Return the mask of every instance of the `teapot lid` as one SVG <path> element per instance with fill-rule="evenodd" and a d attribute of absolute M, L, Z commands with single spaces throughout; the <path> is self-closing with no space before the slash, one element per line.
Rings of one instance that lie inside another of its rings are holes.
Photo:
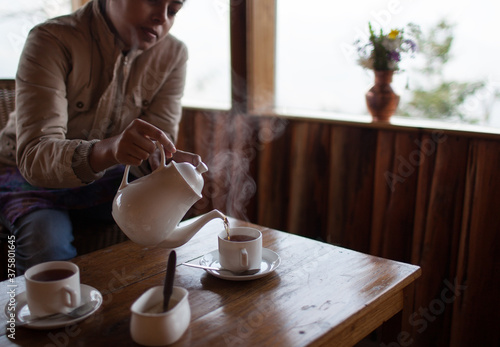
<path fill-rule="evenodd" d="M 172 161 L 173 164 L 184 179 L 197 194 L 201 195 L 204 183 L 203 178 L 201 174 L 208 171 L 208 167 L 202 162 L 196 167 L 189 163 L 185 162 L 176 162 Z"/>

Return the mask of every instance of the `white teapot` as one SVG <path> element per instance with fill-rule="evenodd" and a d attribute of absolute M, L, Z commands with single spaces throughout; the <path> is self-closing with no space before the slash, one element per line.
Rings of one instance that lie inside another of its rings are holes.
<path fill-rule="evenodd" d="M 201 193 L 204 183 L 202 174 L 208 170 L 207 166 L 202 162 L 196 167 L 189 163 L 183 162 L 179 163 L 172 161 L 165 166 L 165 155 L 162 146 L 157 142 L 161 155 L 161 165 L 150 174 L 129 183 L 128 178 L 130 166 L 126 166 L 121 184 L 113 201 L 112 214 L 114 219 L 123 232 L 133 241 L 142 245 L 150 246 L 154 245 L 165 248 L 176 248 L 186 243 L 209 221 L 216 218 L 225 219 L 224 215 L 217 210 L 213 210 L 199 217 L 189 224 L 181 227 L 178 224 L 192 205 L 202 197 Z"/>

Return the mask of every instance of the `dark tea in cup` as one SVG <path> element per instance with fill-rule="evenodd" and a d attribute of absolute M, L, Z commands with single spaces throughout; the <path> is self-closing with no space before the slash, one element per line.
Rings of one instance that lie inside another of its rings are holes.
<path fill-rule="evenodd" d="M 229 240 L 226 236 L 225 240 L 228 240 L 234 242 L 243 242 L 250 241 L 256 239 L 254 236 L 246 235 L 232 235 Z"/>
<path fill-rule="evenodd" d="M 31 278 L 32 280 L 37 281 L 47 282 L 48 281 L 56 281 L 64 279 L 73 275 L 75 272 L 71 270 L 67 269 L 47 269 L 49 270 L 42 271 L 32 275 Z"/>

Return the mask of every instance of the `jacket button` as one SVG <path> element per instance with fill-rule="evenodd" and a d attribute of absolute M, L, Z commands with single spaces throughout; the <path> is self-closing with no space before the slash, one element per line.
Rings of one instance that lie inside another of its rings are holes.
<path fill-rule="evenodd" d="M 148 100 L 143 100 L 142 103 L 143 106 L 145 107 L 149 106 L 149 104 Z"/>
<path fill-rule="evenodd" d="M 84 107 L 84 103 L 80 101 L 78 103 L 77 101 L 76 107 L 80 109 Z"/>

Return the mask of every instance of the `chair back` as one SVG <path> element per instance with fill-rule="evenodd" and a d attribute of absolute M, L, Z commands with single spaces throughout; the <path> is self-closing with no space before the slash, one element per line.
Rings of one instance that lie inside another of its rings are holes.
<path fill-rule="evenodd" d="M 15 80 L 11 79 L 0 79 L 0 129 L 4 128 L 7 122 L 10 113 L 14 110 L 15 104 Z M 3 263 L 7 264 L 7 240 L 9 236 L 8 230 L 0 223 L 0 257 L 4 262 Z M 0 269 L 0 280 L 6 279 L 7 277 L 6 269 Z"/>
<path fill-rule="evenodd" d="M 11 79 L 0 79 L 0 130 L 6 125 L 10 113 L 14 110 L 15 106 L 15 80 Z"/>

